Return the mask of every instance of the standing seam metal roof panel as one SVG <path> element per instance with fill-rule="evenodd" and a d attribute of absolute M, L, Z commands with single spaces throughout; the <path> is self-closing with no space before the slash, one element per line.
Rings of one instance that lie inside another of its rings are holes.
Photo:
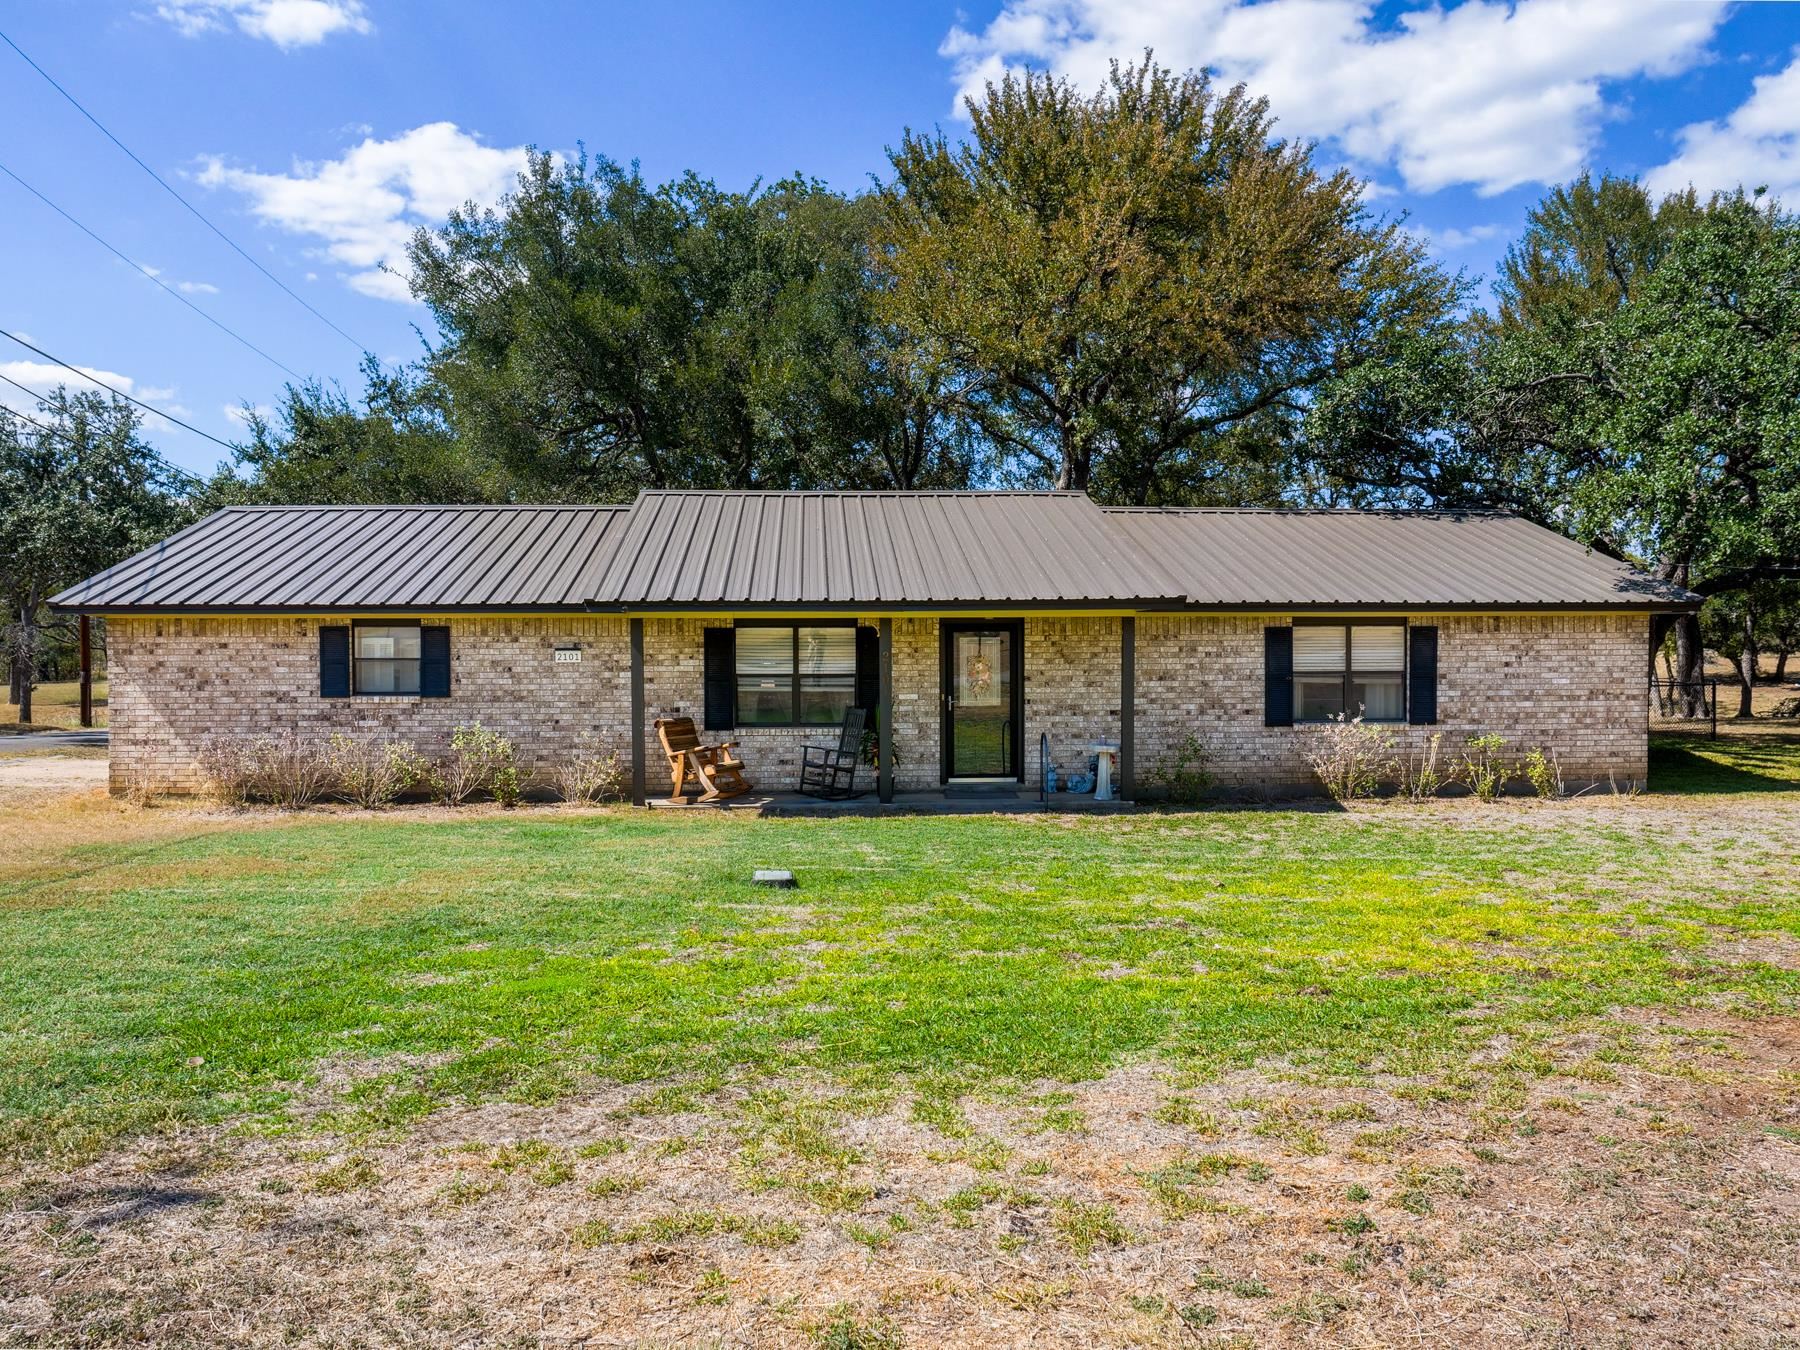
<path fill-rule="evenodd" d="M 1494 511 L 1380 512 L 1273 510 L 1105 508 L 1127 537 L 1165 557 L 1192 606 L 1515 606 L 1689 605 L 1696 597 L 1522 518 Z"/>
<path fill-rule="evenodd" d="M 280 610 L 582 608 L 590 590 L 585 581 L 623 536 L 627 507 L 450 506 L 446 507 L 342 507 L 235 507 L 222 510 L 54 597 L 60 608 L 164 610 Z"/>
<path fill-rule="evenodd" d="M 786 606 L 878 604 L 1115 604 L 1177 600 L 1181 593 L 1167 573 L 1134 547 L 1121 553 L 1111 545 L 1108 519 L 1085 495 L 1072 493 L 892 492 L 716 493 L 669 491 L 644 493 L 634 507 L 619 548 L 592 600 L 600 606 Z"/>
<path fill-rule="evenodd" d="M 860 606 L 1268 607 L 1693 607 L 1698 598 L 1518 517 L 1482 512 L 1371 512 L 1102 508 L 1076 493 L 871 492 L 763 493 L 647 492 L 632 506 L 244 507 L 218 512 L 54 598 L 57 607 L 102 610 L 358 610 L 554 608 L 649 609 Z"/>

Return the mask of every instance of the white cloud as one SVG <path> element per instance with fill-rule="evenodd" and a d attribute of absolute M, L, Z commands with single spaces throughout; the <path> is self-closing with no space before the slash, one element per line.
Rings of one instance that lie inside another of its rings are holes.
<path fill-rule="evenodd" d="M 418 127 L 390 140 L 366 139 L 337 159 L 318 163 L 297 162 L 289 174 L 265 173 L 230 167 L 216 157 L 206 162 L 198 178 L 208 186 L 229 188 L 242 194 L 259 219 L 294 234 L 321 239 L 324 255 L 352 270 L 346 280 L 354 289 L 378 298 L 407 301 L 405 247 L 416 227 L 440 223 L 450 212 L 470 201 L 489 206 L 511 187 L 527 159 L 524 147 L 504 149 L 485 146 L 451 122 L 439 122 Z"/>
<path fill-rule="evenodd" d="M 173 283 L 175 289 L 186 294 L 216 294 L 220 291 L 218 287 L 209 283 L 182 280 Z M 138 268 L 147 276 L 155 280 L 161 280 L 164 276 L 163 269 L 144 264 L 137 264 Z"/>
<path fill-rule="evenodd" d="M 1580 170 L 1604 119 L 1617 113 L 1602 91 L 1608 81 L 1675 74 L 1701 60 L 1726 7 L 1715 0 L 1647 8 L 1638 0 L 1468 0 L 1453 7 L 1420 7 L 1401 14 L 1395 27 L 1379 25 L 1369 0 L 1006 0 L 999 15 L 979 32 L 954 27 L 939 49 L 953 64 L 960 95 L 971 95 L 1010 68 L 1047 68 L 1091 89 L 1099 83 L 1111 58 L 1133 60 L 1150 47 L 1160 62 L 1181 69 L 1205 67 L 1268 98 L 1285 134 L 1330 141 L 1365 168 L 1392 166 L 1411 189 L 1428 192 L 1463 183 L 1489 195 L 1526 183 L 1559 181 Z"/>
<path fill-rule="evenodd" d="M 1767 186 L 1772 194 L 1791 205 L 1800 204 L 1800 51 L 1798 47 L 1784 70 L 1754 79 L 1750 97 L 1724 119 L 1692 123 L 1679 131 L 1680 154 L 1646 176 L 1647 185 L 1657 193 L 1680 191 L 1691 185 L 1703 192 Z"/>
<path fill-rule="evenodd" d="M 73 392 L 91 392 L 110 397 L 107 386 L 179 417 L 191 416 L 190 411 L 176 400 L 177 387 L 141 384 L 129 375 L 101 368 L 85 366 L 77 367 L 79 374 L 52 363 L 29 360 L 0 362 L 0 404 L 33 417 L 37 416 L 38 396 L 46 396 L 61 384 Z M 161 418 L 150 417 L 145 424 L 147 430 L 156 431 L 167 429 Z M 6 380 L 15 381 L 34 392 L 27 394 Z"/>
<path fill-rule="evenodd" d="M 47 395 L 59 385 L 65 386 L 72 392 L 91 391 L 110 398 L 109 392 L 100 386 L 104 383 L 122 392 L 152 401 L 173 396 L 174 389 L 139 389 L 131 376 L 101 368 L 77 367 L 83 373 L 77 374 L 56 364 L 30 360 L 0 361 L 0 405 L 37 418 L 38 395 Z M 15 381 L 33 391 L 30 395 L 7 381 Z"/>
<path fill-rule="evenodd" d="M 272 42 L 284 49 L 314 45 L 340 30 L 364 35 L 373 29 L 360 0 L 161 0 L 154 13 L 189 37 L 223 29 L 230 22 L 247 35 Z"/>
<path fill-rule="evenodd" d="M 1459 250 L 1499 237 L 1504 229 L 1498 224 L 1480 224 L 1468 227 L 1449 227 L 1441 229 L 1433 229 L 1425 227 L 1411 227 L 1410 231 L 1428 246 L 1444 252 Z"/>
<path fill-rule="evenodd" d="M 36 393 L 47 394 L 58 385 L 67 385 L 72 391 L 85 389 L 105 393 L 100 384 L 108 384 L 125 393 L 137 394 L 134 380 L 129 376 L 100 368 L 81 366 L 77 374 L 59 365 L 29 360 L 0 362 L 0 377 L 26 385 Z M 19 402 L 14 405 L 29 410 L 31 403 L 26 396 L 10 385 L 4 385 L 4 392 Z"/>
<path fill-rule="evenodd" d="M 251 411 L 240 404 L 225 404 L 222 410 L 226 419 L 236 425 L 248 427 L 251 420 Z M 265 421 L 272 420 L 276 412 L 271 406 L 257 403 L 254 407 L 254 414 Z"/>

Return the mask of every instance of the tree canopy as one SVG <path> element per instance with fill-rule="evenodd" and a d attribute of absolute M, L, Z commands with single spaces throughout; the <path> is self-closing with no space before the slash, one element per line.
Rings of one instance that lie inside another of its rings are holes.
<path fill-rule="evenodd" d="M 515 192 L 499 210 L 456 212 L 442 231 L 420 231 L 411 249 L 415 294 L 430 307 L 443 337 L 426 364 L 447 395 L 452 425 L 496 457 L 523 495 L 594 501 L 626 497 L 641 487 L 781 488 L 836 485 L 917 485 L 966 478 L 966 470 L 938 461 L 952 446 L 937 424 L 945 383 L 875 319 L 866 277 L 868 206 L 801 177 L 734 193 L 691 174 L 657 189 L 609 160 L 534 155 Z"/>
<path fill-rule="evenodd" d="M 1389 350 L 1404 334 L 1442 319 L 1457 301 L 1457 285 L 1427 261 L 1419 241 L 1367 214 L 1357 179 L 1316 169 L 1309 146 L 1275 138 L 1267 104 L 1236 87 L 1219 94 L 1204 73 L 1177 75 L 1147 59 L 1113 69 L 1091 97 L 1049 74 L 1008 75 L 967 105 L 972 128 L 966 141 L 909 132 L 891 155 L 895 179 L 884 192 L 876 258 L 885 280 L 877 306 L 896 326 L 939 348 L 980 390 L 971 407 L 1001 464 L 1015 475 L 1130 502 L 1273 495 L 1280 491 L 1279 460 L 1310 388 Z"/>
<path fill-rule="evenodd" d="M 41 400 L 32 418 L 43 430 L 0 408 L 0 591 L 6 599 L 7 652 L 22 722 L 29 721 L 44 602 L 59 590 L 118 561 L 180 527 L 189 517 L 180 480 L 141 438 L 139 412 L 123 399 L 58 388 Z"/>

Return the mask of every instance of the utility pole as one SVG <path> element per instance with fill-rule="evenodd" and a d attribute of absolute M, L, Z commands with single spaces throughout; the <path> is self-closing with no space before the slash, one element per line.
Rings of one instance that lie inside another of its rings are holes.
<path fill-rule="evenodd" d="M 80 697 L 80 727 L 91 728 L 93 724 L 91 645 L 90 616 L 84 612 L 79 615 Z"/>

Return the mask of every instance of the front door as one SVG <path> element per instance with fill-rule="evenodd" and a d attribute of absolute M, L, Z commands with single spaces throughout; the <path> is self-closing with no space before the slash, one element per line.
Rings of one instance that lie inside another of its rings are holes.
<path fill-rule="evenodd" d="M 1022 629 L 1019 621 L 946 622 L 942 630 L 943 676 L 943 779 L 1021 779 L 1022 773 Z"/>

